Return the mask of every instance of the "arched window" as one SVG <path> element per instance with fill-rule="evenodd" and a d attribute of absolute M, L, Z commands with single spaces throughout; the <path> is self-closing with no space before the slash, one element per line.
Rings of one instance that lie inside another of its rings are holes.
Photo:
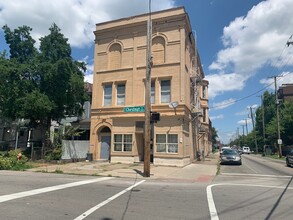
<path fill-rule="evenodd" d="M 165 41 L 163 37 L 155 37 L 152 41 L 152 47 L 153 63 L 156 64 L 160 64 L 165 62 Z"/>
<path fill-rule="evenodd" d="M 121 45 L 117 43 L 113 44 L 109 49 L 109 61 L 108 59 L 109 63 L 109 69 L 117 69 L 121 67 Z"/>

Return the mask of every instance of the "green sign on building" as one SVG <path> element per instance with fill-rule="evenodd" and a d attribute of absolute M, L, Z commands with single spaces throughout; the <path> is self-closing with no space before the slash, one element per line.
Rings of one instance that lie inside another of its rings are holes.
<path fill-rule="evenodd" d="M 129 112 L 127 113 L 131 112 L 135 112 L 136 113 L 141 112 L 145 112 L 145 106 L 135 106 L 133 107 L 124 107 L 124 112 Z"/>

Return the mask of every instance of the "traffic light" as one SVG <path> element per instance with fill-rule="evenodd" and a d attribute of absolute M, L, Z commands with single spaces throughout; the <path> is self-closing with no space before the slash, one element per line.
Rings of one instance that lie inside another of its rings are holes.
<path fill-rule="evenodd" d="M 160 113 L 156 112 L 151 112 L 151 117 L 150 121 L 153 122 L 157 123 L 155 122 L 160 121 Z"/>

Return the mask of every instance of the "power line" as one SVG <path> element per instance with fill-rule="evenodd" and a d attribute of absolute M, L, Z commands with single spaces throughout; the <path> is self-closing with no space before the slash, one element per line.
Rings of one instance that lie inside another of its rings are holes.
<path fill-rule="evenodd" d="M 271 82 L 273 83 L 271 83 L 259 90 L 251 94 L 238 99 L 234 100 L 233 101 L 218 105 L 209 107 L 209 109 L 214 109 L 231 105 L 232 104 L 234 104 L 240 101 L 244 100 L 253 96 L 263 91 L 274 84 L 274 81 Z M 291 40 L 293 35 L 291 35 L 285 45 L 282 51 L 277 60 L 279 60 L 281 57 L 286 47 L 288 47 L 292 44 L 293 46 L 293 41 Z M 288 64 L 292 57 L 291 55 L 285 64 L 281 64 L 281 66 L 287 65 L 287 62 Z M 289 74 L 289 72 L 288 72 L 284 74 L 279 76 L 283 76 L 283 77 Z M 277 82 L 279 80 L 281 80 L 277 78 Z M 277 65 L 272 65 L 275 66 Z"/>

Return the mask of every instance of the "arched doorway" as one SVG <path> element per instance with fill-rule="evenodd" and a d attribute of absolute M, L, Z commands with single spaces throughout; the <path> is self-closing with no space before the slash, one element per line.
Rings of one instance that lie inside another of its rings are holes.
<path fill-rule="evenodd" d="M 100 159 L 110 160 L 110 156 L 111 142 L 111 131 L 109 127 L 103 127 L 100 132 Z"/>

